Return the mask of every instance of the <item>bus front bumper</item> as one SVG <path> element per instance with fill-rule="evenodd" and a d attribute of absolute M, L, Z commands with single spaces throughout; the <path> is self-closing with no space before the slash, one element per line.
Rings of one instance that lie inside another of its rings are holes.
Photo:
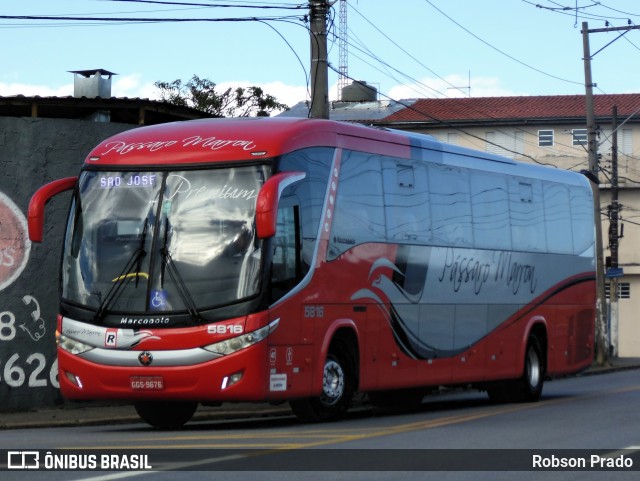
<path fill-rule="evenodd" d="M 123 400 L 183 400 L 206 401 L 253 401 L 266 399 L 267 383 L 265 365 L 267 357 L 267 347 L 264 341 L 235 353 L 195 364 L 179 365 L 179 360 L 174 360 L 172 366 L 163 351 L 127 351 L 136 354 L 139 366 L 104 364 L 83 358 L 58 347 L 59 379 L 61 392 L 67 399 L 82 400 L 116 399 Z"/>

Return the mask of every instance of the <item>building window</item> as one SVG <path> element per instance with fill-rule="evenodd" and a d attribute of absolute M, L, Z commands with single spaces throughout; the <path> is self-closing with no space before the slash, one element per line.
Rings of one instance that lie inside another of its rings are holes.
<path fill-rule="evenodd" d="M 618 285 L 618 299 L 630 299 L 630 283 L 620 282 Z M 609 299 L 610 297 L 610 284 L 606 282 L 605 286 L 605 290 L 606 298 Z"/>
<path fill-rule="evenodd" d="M 622 129 L 622 142 L 619 142 L 619 147 L 621 143 L 621 153 L 625 155 L 633 155 L 634 149 L 633 151 L 632 130 L 630 129 Z"/>
<path fill-rule="evenodd" d="M 579 145 L 586 146 L 588 143 L 587 129 L 573 129 L 572 132 L 572 145 L 577 146 Z"/>
<path fill-rule="evenodd" d="M 454 145 L 459 145 L 459 138 L 458 133 L 452 132 L 443 133 L 441 132 L 436 133 L 430 132 L 429 135 L 430 135 L 440 142 L 442 142 Z"/>
<path fill-rule="evenodd" d="M 512 158 L 518 155 L 524 154 L 524 131 L 516 130 L 510 132 L 494 131 L 485 132 L 485 136 L 486 144 L 485 149 L 487 152 Z"/>
<path fill-rule="evenodd" d="M 554 145 L 554 130 L 538 130 L 538 145 L 541 147 L 549 147 Z"/>

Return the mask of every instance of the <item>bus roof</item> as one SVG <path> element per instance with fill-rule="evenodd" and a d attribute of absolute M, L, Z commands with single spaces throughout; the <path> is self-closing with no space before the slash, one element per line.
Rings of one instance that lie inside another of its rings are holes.
<path fill-rule="evenodd" d="M 273 157 L 305 147 L 314 146 L 338 147 L 342 144 L 340 137 L 345 136 L 396 144 L 408 154 L 409 140 L 396 134 L 360 125 L 316 119 L 274 118 L 224 118 L 220 119 L 204 119 L 163 124 L 133 129 L 116 135 L 105 140 L 92 150 L 86 160 L 88 165 L 154 165 L 214 163 L 224 161 L 239 161 Z"/>
<path fill-rule="evenodd" d="M 254 161 L 274 157 L 306 147 L 340 147 L 408 159 L 412 158 L 431 162 L 484 169 L 511 175 L 540 178 L 574 184 L 589 184 L 576 173 L 517 162 L 509 158 L 439 142 L 433 136 L 397 130 L 375 128 L 357 124 L 318 119 L 282 118 L 220 118 L 176 122 L 132 129 L 106 139 L 93 149 L 87 157 L 85 164 L 89 166 L 116 167 L 210 164 L 219 162 L 240 161 Z"/>

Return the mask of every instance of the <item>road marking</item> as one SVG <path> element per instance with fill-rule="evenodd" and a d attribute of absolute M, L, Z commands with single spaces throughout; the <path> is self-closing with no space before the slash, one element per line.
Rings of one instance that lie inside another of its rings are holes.
<path fill-rule="evenodd" d="M 214 464 L 227 461 L 238 460 L 249 457 L 246 455 L 229 455 L 227 456 L 217 457 L 182 463 L 170 463 L 159 468 L 147 471 L 141 471 L 123 472 L 86 478 L 83 478 L 76 481 L 109 481 L 128 478 L 148 474 L 154 474 L 160 471 L 169 471 L 195 467 L 206 464 Z"/>
<path fill-rule="evenodd" d="M 212 449 L 216 448 L 225 449 L 264 449 L 270 452 L 280 449 L 303 449 L 401 434 L 409 432 L 436 428 L 454 424 L 458 424 L 494 416 L 511 413 L 534 408 L 544 404 L 537 403 L 502 406 L 497 408 L 493 406 L 477 413 L 455 415 L 442 418 L 420 421 L 393 426 L 376 427 L 355 432 L 345 429 L 329 430 L 316 430 L 308 432 L 298 432 L 288 431 L 264 435 L 254 432 L 238 434 L 186 435 L 145 438 L 135 440 L 136 445 L 125 445 L 101 446 L 66 448 L 70 449 L 135 449 L 139 450 L 150 449 L 186 449 L 201 448 Z M 259 438 L 270 440 L 291 439 L 291 442 L 255 442 Z M 228 442 L 232 440 L 252 440 L 250 443 Z M 307 442 L 295 442 L 297 438 L 308 439 L 314 438 Z M 140 441 L 153 441 L 154 444 L 145 445 Z M 214 441 L 219 440 L 224 442 L 211 442 L 200 443 L 196 441 Z M 158 444 L 157 441 L 168 441 L 168 444 Z"/>

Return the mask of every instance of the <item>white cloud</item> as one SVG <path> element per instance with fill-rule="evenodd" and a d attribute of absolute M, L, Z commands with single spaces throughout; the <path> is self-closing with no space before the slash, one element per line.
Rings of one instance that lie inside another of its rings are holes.
<path fill-rule="evenodd" d="M 159 94 L 158 89 L 154 86 L 153 82 L 143 82 L 141 74 L 133 74 L 129 75 L 119 76 L 112 77 L 112 97 L 142 98 L 155 100 L 159 99 Z"/>
<path fill-rule="evenodd" d="M 471 79 L 467 76 L 453 74 L 442 78 L 432 78 L 428 77 L 421 79 L 419 83 L 395 86 L 390 89 L 388 95 L 392 98 L 397 100 L 401 99 L 416 98 L 443 98 L 464 97 L 468 96 L 470 91 L 472 97 L 507 96 L 527 95 L 524 93 L 515 92 L 501 86 L 499 77 L 471 77 Z"/>
<path fill-rule="evenodd" d="M 51 97 L 64 97 L 73 95 L 73 84 L 67 84 L 57 88 L 44 85 L 40 85 L 16 83 L 12 83 L 0 82 L 0 96 L 13 96 L 22 95 L 30 97 L 32 96 Z"/>
<path fill-rule="evenodd" d="M 50 97 L 62 97 L 73 96 L 74 90 L 74 86 L 73 82 L 59 87 L 53 87 L 46 85 L 0 82 L 0 96 L 17 96 L 15 95 Z M 112 77 L 112 96 L 117 97 L 144 98 L 157 99 L 158 95 L 157 91 L 152 82 L 143 82 L 141 74 L 132 74 L 132 75 Z"/>
<path fill-rule="evenodd" d="M 307 87 L 302 85 L 288 85 L 279 81 L 264 83 L 259 83 L 247 81 L 230 81 L 217 84 L 217 91 L 222 92 L 229 88 L 256 86 L 261 87 L 265 93 L 274 96 L 278 101 L 291 107 L 309 97 Z M 128 75 L 116 76 L 112 77 L 112 96 L 119 98 L 139 98 L 155 100 L 159 100 L 159 92 L 152 82 L 146 81 L 140 72 Z M 0 96 L 13 96 L 17 95 L 51 97 L 65 97 L 73 95 L 74 87 L 73 82 L 56 88 L 46 85 L 26 84 L 20 83 L 0 82 Z"/>

